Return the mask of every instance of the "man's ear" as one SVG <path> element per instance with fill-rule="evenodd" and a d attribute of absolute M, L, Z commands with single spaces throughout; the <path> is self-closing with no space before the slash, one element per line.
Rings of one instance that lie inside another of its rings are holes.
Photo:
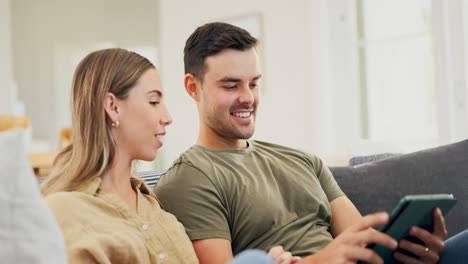
<path fill-rule="evenodd" d="M 189 73 L 185 75 L 184 81 L 184 85 L 187 92 L 194 100 L 198 102 L 200 97 L 201 87 L 201 82 L 193 75 Z"/>
<path fill-rule="evenodd" d="M 118 118 L 120 113 L 119 109 L 117 105 L 117 98 L 114 94 L 109 92 L 109 93 L 106 94 L 104 101 L 104 107 L 106 114 L 108 118 L 111 123 L 118 121 Z"/>

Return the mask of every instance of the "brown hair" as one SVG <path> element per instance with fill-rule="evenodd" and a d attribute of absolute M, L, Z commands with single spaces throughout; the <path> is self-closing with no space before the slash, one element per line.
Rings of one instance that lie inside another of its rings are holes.
<path fill-rule="evenodd" d="M 203 78 L 206 71 L 205 58 L 216 54 L 226 49 L 233 49 L 243 51 L 257 46 L 257 39 L 252 36 L 248 31 L 230 24 L 219 22 L 215 22 L 213 23 L 209 23 L 199 27 L 193 32 L 187 40 L 184 50 L 184 60 L 185 74 L 190 73 L 203 82 Z"/>
<path fill-rule="evenodd" d="M 75 190 L 84 184 L 102 175 L 114 157 L 115 153 L 114 143 L 110 131 L 110 123 L 104 109 L 105 96 L 110 92 L 120 99 L 126 99 L 130 90 L 145 71 L 151 68 L 155 68 L 153 64 L 142 56 L 124 49 L 115 48 L 96 51 L 86 56 L 80 63 L 75 71 L 72 86 L 71 110 L 72 114 L 72 126 L 73 136 L 72 143 L 60 152 L 54 162 L 52 172 L 41 185 L 42 193 L 46 195 L 60 191 L 70 191 Z"/>

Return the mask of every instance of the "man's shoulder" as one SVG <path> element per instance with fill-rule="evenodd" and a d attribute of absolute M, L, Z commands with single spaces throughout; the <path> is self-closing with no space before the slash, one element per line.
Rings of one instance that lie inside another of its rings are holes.
<path fill-rule="evenodd" d="M 156 196 L 163 209 L 178 216 L 185 213 L 180 212 L 178 208 L 180 204 L 186 205 L 196 201 L 200 201 L 206 199 L 206 194 L 212 194 L 221 192 L 227 186 L 229 186 L 222 170 L 219 169 L 217 164 L 197 150 L 191 148 L 180 155 L 160 178 L 154 189 Z M 203 155 L 197 157 L 196 154 Z M 180 195 L 182 193 L 185 195 Z"/>
<path fill-rule="evenodd" d="M 282 154 L 287 155 L 297 155 L 304 156 L 310 158 L 315 159 L 319 158 L 316 155 L 298 148 L 290 147 L 283 145 L 278 144 L 269 142 L 256 140 L 251 140 L 253 141 L 250 141 L 254 146 L 257 151 L 275 151 Z"/>
<path fill-rule="evenodd" d="M 198 147 L 199 146 L 194 145 L 181 154 L 172 164 L 162 176 L 178 173 L 181 170 L 202 171 L 205 166 L 210 163 L 210 159 L 208 154 L 203 149 Z"/>
<path fill-rule="evenodd" d="M 237 168 L 234 164 L 241 166 L 236 158 L 238 152 L 230 150 L 215 150 L 207 149 L 198 145 L 194 145 L 179 156 L 172 164 L 164 174 L 162 174 L 157 186 L 176 185 L 192 186 L 201 182 L 214 186 L 219 186 L 224 185 L 232 181 L 232 175 L 236 174 Z"/>
<path fill-rule="evenodd" d="M 255 148 L 264 148 L 277 149 L 281 149 L 295 151 L 301 151 L 301 150 L 283 145 L 276 143 L 269 142 L 260 140 L 250 140 L 249 142 L 253 144 Z"/>
<path fill-rule="evenodd" d="M 210 159 L 210 157 L 211 153 L 206 149 L 197 145 L 194 145 L 188 149 L 181 154 L 180 155 L 173 163 L 171 167 L 179 165 L 185 165 L 194 166 L 192 167 L 202 166 L 206 161 Z"/>
<path fill-rule="evenodd" d="M 229 149 L 209 149 L 198 145 L 194 145 L 181 154 L 172 164 L 164 175 L 167 175 L 189 170 L 190 171 L 205 174 L 208 178 L 219 172 L 227 170 L 233 166 L 226 166 L 227 164 L 231 164 L 231 161 L 236 160 L 238 155 L 243 156 L 244 152 L 239 150 Z"/>
<path fill-rule="evenodd" d="M 302 164 L 306 166 L 317 170 L 322 168 L 324 164 L 321 158 L 316 155 L 306 151 L 300 149 L 277 144 L 273 143 L 256 140 L 252 142 L 258 155 L 271 157 L 274 160 L 279 160 L 282 162 L 298 165 L 296 164 Z"/>
<path fill-rule="evenodd" d="M 155 190 L 160 189 L 164 186 L 166 188 L 173 188 L 176 186 L 188 186 L 198 182 L 212 181 L 209 179 L 214 176 L 211 170 L 214 165 L 209 156 L 201 149 L 196 146 L 193 146 L 180 155 L 165 172 L 161 175 L 160 179 L 155 187 Z"/>

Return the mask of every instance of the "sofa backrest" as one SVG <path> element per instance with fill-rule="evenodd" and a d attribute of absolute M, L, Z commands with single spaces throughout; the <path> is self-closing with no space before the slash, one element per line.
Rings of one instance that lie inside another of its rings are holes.
<path fill-rule="evenodd" d="M 378 211 L 386 211 L 390 213 L 402 197 L 409 194 L 423 194 L 452 193 L 458 200 L 457 206 L 446 216 L 446 224 L 450 236 L 467 228 L 468 210 L 468 140 L 408 154 L 398 155 L 378 161 L 357 166 L 343 167 L 330 167 L 331 171 L 341 188 L 356 206 L 362 214 L 366 214 Z M 152 190 L 165 170 L 157 170 L 139 173 Z"/>
<path fill-rule="evenodd" d="M 467 228 L 468 208 L 468 140 L 416 152 L 393 157 L 379 161 L 352 167 L 334 167 L 330 168 L 335 178 L 342 189 L 361 212 L 363 214 L 384 210 L 390 212 L 402 197 L 409 194 L 424 194 L 451 193 L 458 199 L 458 203 L 446 217 L 446 224 L 450 236 Z"/>
<path fill-rule="evenodd" d="M 139 176 L 143 179 L 150 189 L 151 190 L 152 190 L 159 180 L 161 176 L 166 170 L 153 170 L 149 171 L 139 172 Z"/>

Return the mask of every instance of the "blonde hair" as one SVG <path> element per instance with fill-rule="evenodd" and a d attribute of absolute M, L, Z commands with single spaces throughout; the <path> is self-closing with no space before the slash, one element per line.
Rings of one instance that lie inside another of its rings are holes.
<path fill-rule="evenodd" d="M 130 90 L 145 71 L 156 67 L 144 57 L 132 52 L 119 48 L 100 50 L 87 55 L 80 63 L 75 71 L 72 86 L 71 110 L 72 114 L 72 128 L 73 134 L 72 143 L 60 152 L 56 158 L 51 173 L 41 185 L 41 190 L 44 196 L 55 192 L 76 190 L 84 184 L 102 175 L 114 158 L 115 149 L 110 130 L 111 121 L 107 117 L 104 108 L 105 95 L 110 92 L 120 99 L 126 99 Z"/>

